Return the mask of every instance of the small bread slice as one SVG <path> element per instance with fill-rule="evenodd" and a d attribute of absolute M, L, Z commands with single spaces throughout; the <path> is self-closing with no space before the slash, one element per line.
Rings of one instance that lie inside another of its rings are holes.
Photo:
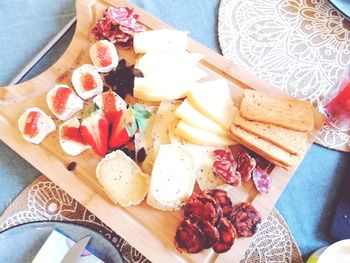
<path fill-rule="evenodd" d="M 296 131 L 281 127 L 275 125 L 246 120 L 237 113 L 234 120 L 234 125 L 235 125 L 264 139 L 272 143 L 293 154 L 298 155 L 302 155 L 305 151 L 307 144 L 307 133 L 305 132 Z"/>
<path fill-rule="evenodd" d="M 298 131 L 308 131 L 312 130 L 314 126 L 313 111 L 313 107 L 311 103 L 286 96 L 275 96 L 253 90 L 245 89 L 243 98 L 240 105 L 240 112 L 241 116 L 249 120 L 275 125 Z"/>
<path fill-rule="evenodd" d="M 119 204 L 123 207 L 140 204 L 147 194 L 149 187 L 149 176 L 143 173 L 136 163 L 121 150 L 117 150 L 105 156 L 98 164 L 96 170 L 96 175 L 100 183 L 108 195 L 114 203 Z"/>
<path fill-rule="evenodd" d="M 273 163 L 286 169 L 290 169 L 295 166 L 296 166 L 300 159 L 300 157 L 294 155 L 271 143 L 234 125 L 232 125 L 229 132 L 229 136 L 233 139 L 240 142 L 242 144 L 253 151 L 262 156 Z"/>

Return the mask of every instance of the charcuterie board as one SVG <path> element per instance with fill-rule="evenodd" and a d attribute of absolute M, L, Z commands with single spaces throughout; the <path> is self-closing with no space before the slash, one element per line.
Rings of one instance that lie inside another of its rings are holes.
<path fill-rule="evenodd" d="M 90 32 L 97 19 L 108 6 L 125 6 L 134 8 L 140 16 L 140 22 L 150 29 L 170 28 L 169 26 L 125 0 L 78 0 L 76 4 L 77 12 L 77 27 L 72 41 L 62 57 L 50 68 L 40 75 L 26 82 L 17 85 L 0 88 L 0 138 L 14 150 L 98 217 L 105 223 L 153 262 L 238 262 L 242 257 L 252 238 L 242 238 L 237 240 L 231 250 L 222 254 L 216 254 L 211 250 L 205 250 L 197 254 L 180 254 L 174 250 L 174 235 L 182 217 L 182 212 L 166 212 L 155 210 L 144 202 L 140 205 L 126 208 L 113 204 L 102 189 L 95 176 L 95 169 L 100 158 L 90 150 L 76 157 L 67 156 L 59 146 L 57 133 L 52 133 L 39 145 L 30 144 L 24 141 L 18 129 L 17 120 L 26 108 L 36 106 L 47 111 L 46 94 L 55 83 L 70 83 L 71 74 L 74 69 L 85 63 L 91 63 L 88 50 L 91 45 L 95 40 Z M 208 79 L 224 78 L 228 81 L 232 97 L 236 104 L 240 102 L 243 89 L 249 88 L 268 92 L 272 94 L 284 94 L 280 90 L 250 73 L 243 70 L 213 51 L 190 39 L 188 48 L 189 52 L 196 52 L 206 55 L 199 66 L 208 73 Z M 244 201 L 251 202 L 259 211 L 265 219 L 295 171 L 275 167 L 271 173 L 273 180 L 273 186 L 270 193 L 264 196 L 258 193 L 251 182 L 245 182 L 241 186 L 232 188 L 229 193 L 233 203 Z M 308 147 L 312 144 L 323 124 L 323 116 L 314 110 L 314 129 L 308 133 Z M 120 58 L 125 58 L 128 64 L 134 64 L 136 56 L 132 50 L 120 48 L 118 52 Z M 72 162 L 76 162 L 78 167 L 73 171 L 67 171 L 67 165 Z"/>

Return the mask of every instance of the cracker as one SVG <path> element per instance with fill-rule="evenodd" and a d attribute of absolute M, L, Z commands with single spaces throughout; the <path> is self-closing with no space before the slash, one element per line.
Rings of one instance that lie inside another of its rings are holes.
<path fill-rule="evenodd" d="M 237 140 L 243 145 L 265 158 L 273 163 L 286 169 L 290 169 L 298 164 L 300 157 L 296 156 L 269 142 L 261 138 L 238 127 L 234 125 L 232 125 L 229 132 L 229 135 L 232 139 Z"/>
<path fill-rule="evenodd" d="M 307 133 L 305 132 L 296 131 L 281 127 L 275 125 L 246 120 L 237 113 L 234 119 L 234 125 L 235 125 L 262 138 L 267 141 L 280 147 L 286 151 L 296 155 L 302 155 L 305 151 L 307 144 Z"/>
<path fill-rule="evenodd" d="M 243 98 L 240 107 L 240 114 L 246 119 L 274 125 L 298 131 L 308 131 L 312 130 L 314 126 L 313 111 L 313 107 L 311 103 L 286 96 L 275 96 L 253 90 L 245 89 Z"/>

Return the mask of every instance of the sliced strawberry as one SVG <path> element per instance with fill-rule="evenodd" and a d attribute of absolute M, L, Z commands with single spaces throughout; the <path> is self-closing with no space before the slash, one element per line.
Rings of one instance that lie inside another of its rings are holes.
<path fill-rule="evenodd" d="M 71 140 L 84 145 L 87 145 L 87 143 L 82 136 L 80 132 L 80 128 L 78 127 L 72 127 L 66 126 L 62 128 L 62 138 L 66 139 L 67 140 Z"/>
<path fill-rule="evenodd" d="M 97 154 L 102 157 L 105 155 L 108 149 L 108 136 L 109 126 L 108 119 L 104 116 L 103 116 L 98 113 L 94 113 L 82 121 L 80 128 L 80 132 L 82 136 L 88 145 L 92 146 L 92 148 L 95 152 Z"/>
<path fill-rule="evenodd" d="M 114 119 L 112 126 L 112 130 L 111 135 L 109 141 L 109 148 L 114 149 L 118 148 L 126 144 L 131 138 L 128 134 L 128 133 L 125 127 L 125 123 L 129 123 L 129 125 L 131 125 L 130 118 L 128 110 L 124 109 L 122 110 L 117 112 Z"/>
<path fill-rule="evenodd" d="M 32 138 L 37 135 L 39 131 L 38 126 L 38 121 L 41 114 L 37 111 L 31 111 L 28 115 L 25 125 L 24 130 L 24 134 L 25 134 L 31 138 Z"/>

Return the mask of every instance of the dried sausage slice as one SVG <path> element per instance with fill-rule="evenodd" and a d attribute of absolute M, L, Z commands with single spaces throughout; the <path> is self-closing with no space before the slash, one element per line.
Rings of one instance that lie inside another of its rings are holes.
<path fill-rule="evenodd" d="M 220 236 L 218 231 L 217 228 L 212 225 L 207 221 L 202 220 L 202 221 L 199 222 L 198 225 L 201 230 L 203 234 L 203 248 L 206 249 L 211 247 L 216 243 L 219 241 L 219 236 Z"/>
<path fill-rule="evenodd" d="M 217 204 L 221 207 L 223 214 L 223 216 L 229 218 L 230 215 L 232 211 L 232 202 L 226 191 L 225 191 L 221 189 L 211 189 L 213 190 L 208 190 L 206 191 L 209 195 L 213 197 Z"/>
<path fill-rule="evenodd" d="M 197 253 L 203 250 L 203 243 L 204 237 L 202 232 L 199 228 L 197 224 L 193 223 L 191 223 L 190 219 L 185 219 L 180 225 L 178 228 L 176 232 L 175 241 L 175 247 L 179 252 L 183 252 L 184 251 L 188 253 Z"/>
<path fill-rule="evenodd" d="M 256 160 L 250 156 L 247 152 L 244 151 L 240 153 L 237 158 L 237 170 L 241 175 L 242 180 L 245 181 L 249 181 L 251 177 L 251 174 L 254 169 L 256 166 Z"/>
<path fill-rule="evenodd" d="M 220 238 L 218 242 L 213 245 L 213 250 L 217 253 L 223 253 L 229 250 L 232 246 L 236 237 L 236 231 L 234 227 L 229 220 L 223 217 L 220 222 L 218 229 L 220 236 Z"/>
<path fill-rule="evenodd" d="M 203 203 L 201 200 L 197 199 L 193 199 L 184 206 L 184 216 L 190 218 L 192 222 L 197 222 L 201 220 L 209 221 L 213 225 L 216 221 L 216 213 L 215 208 L 212 203 L 208 202 L 209 203 Z"/>
<path fill-rule="evenodd" d="M 243 202 L 239 204 L 234 206 L 230 217 L 230 220 L 236 229 L 238 237 L 249 237 L 254 235 L 257 230 L 258 227 L 261 222 L 261 217 L 260 213 L 249 203 Z"/>

